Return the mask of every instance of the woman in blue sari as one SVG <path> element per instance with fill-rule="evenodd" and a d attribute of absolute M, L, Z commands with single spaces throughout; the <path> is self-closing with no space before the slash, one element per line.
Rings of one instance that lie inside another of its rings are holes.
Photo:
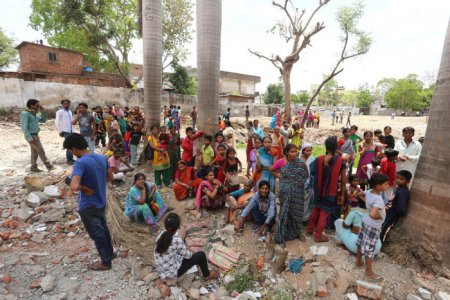
<path fill-rule="evenodd" d="M 270 170 L 275 160 L 279 160 L 278 159 L 280 155 L 276 149 L 276 148 L 271 146 L 272 144 L 272 140 L 270 136 L 266 136 L 263 140 L 263 147 L 259 148 L 255 153 L 257 160 L 256 165 L 256 169 L 253 175 L 253 181 L 255 184 L 255 186 L 258 186 L 260 182 L 264 180 L 269 182 L 270 192 L 275 193 L 275 185 L 276 177 L 272 174 Z"/>
<path fill-rule="evenodd" d="M 131 219 L 137 222 L 143 221 L 156 230 L 158 227 L 157 222 L 163 216 L 165 212 L 169 210 L 161 196 L 156 189 L 156 186 L 146 181 L 146 176 L 142 173 L 137 173 L 134 177 L 134 185 L 131 187 L 125 202 L 125 209 L 124 214 Z"/>

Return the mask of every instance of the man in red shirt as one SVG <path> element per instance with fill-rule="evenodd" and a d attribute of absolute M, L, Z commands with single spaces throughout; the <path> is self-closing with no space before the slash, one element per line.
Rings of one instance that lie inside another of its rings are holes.
<path fill-rule="evenodd" d="M 182 156 L 182 160 L 186 161 L 188 165 L 188 166 L 193 167 L 195 162 L 193 158 L 194 145 L 194 141 L 200 137 L 203 136 L 204 132 L 202 131 L 197 132 L 199 133 L 194 134 L 194 129 L 191 127 L 187 127 L 186 130 L 186 136 L 183 140 L 181 144 L 181 146 L 183 150 Z"/>

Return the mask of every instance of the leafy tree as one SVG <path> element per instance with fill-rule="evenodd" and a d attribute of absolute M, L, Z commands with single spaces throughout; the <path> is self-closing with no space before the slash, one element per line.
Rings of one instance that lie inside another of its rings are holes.
<path fill-rule="evenodd" d="M 63 0 L 59 1 L 49 0 L 32 0 L 32 13 L 30 17 L 30 24 L 33 29 L 41 31 L 51 45 L 75 50 L 86 53 L 88 62 L 96 69 L 121 74 L 126 78 L 128 85 L 130 82 L 129 53 L 132 47 L 132 40 L 138 37 L 137 23 L 138 13 L 136 0 Z M 163 44 L 164 48 L 163 59 L 166 67 L 175 61 L 180 62 L 184 60 L 186 54 L 185 43 L 191 40 L 191 32 L 192 18 L 191 13 L 192 5 L 190 0 L 164 0 L 163 25 Z"/>
<path fill-rule="evenodd" d="M 283 92 L 283 85 L 282 83 L 279 83 L 275 84 L 268 84 L 266 92 L 263 98 L 265 104 L 279 104 L 283 103 L 284 99 Z"/>
<path fill-rule="evenodd" d="M 356 92 L 357 106 L 359 108 L 366 108 L 371 106 L 373 102 L 373 98 L 372 94 L 369 89 L 367 85 L 363 85 L 365 86 L 360 86 L 357 93 Z"/>
<path fill-rule="evenodd" d="M 174 72 L 169 75 L 169 80 L 175 89 L 177 93 L 181 94 L 190 95 L 196 94 L 196 82 L 194 78 L 190 76 L 189 75 L 186 68 L 182 66 L 178 65 L 174 67 Z"/>
<path fill-rule="evenodd" d="M 423 82 L 419 80 L 416 74 L 410 74 L 404 78 L 395 81 L 391 88 L 386 92 L 385 97 L 386 102 L 390 108 L 406 110 L 421 110 L 425 108 L 427 104 L 424 100 L 423 86 Z"/>
<path fill-rule="evenodd" d="M 353 90 L 347 90 L 349 91 L 345 91 L 341 98 L 341 101 L 343 105 L 351 106 L 354 107 L 356 102 L 357 102 L 357 92 Z"/>
<path fill-rule="evenodd" d="M 17 51 L 14 46 L 14 40 L 9 37 L 5 34 L 1 27 L 0 28 L 0 70 L 7 68 L 11 65 L 17 62 Z"/>
<path fill-rule="evenodd" d="M 379 80 L 376 86 L 375 95 L 376 98 L 380 100 L 383 100 L 385 97 L 387 91 L 395 84 L 396 80 L 395 78 L 384 78 L 380 80 Z"/>
<path fill-rule="evenodd" d="M 277 31 L 282 40 L 287 44 L 287 48 L 290 49 L 289 53 L 283 57 L 278 54 L 274 54 L 267 56 L 255 51 L 248 50 L 253 54 L 270 62 L 273 66 L 277 68 L 283 78 L 286 118 L 290 119 L 291 114 L 291 91 L 290 78 L 293 67 L 299 61 L 301 51 L 311 45 L 311 40 L 314 36 L 325 28 L 324 22 L 315 22 L 313 20 L 316 15 L 330 0 L 320 0 L 315 9 L 307 16 L 305 10 L 298 9 L 291 0 L 272 1 L 273 5 L 282 11 L 285 17 L 285 21 L 280 21 L 270 30 L 273 34 Z M 363 14 L 363 6 L 361 2 L 357 2 L 355 5 L 340 8 L 337 13 L 337 20 L 344 36 L 341 37 L 342 44 L 342 48 L 339 52 L 340 54 L 334 67 L 319 86 L 318 90 L 312 96 L 306 108 L 306 114 L 309 108 L 325 84 L 330 80 L 343 71 L 342 65 L 345 60 L 367 53 L 370 47 L 372 41 L 369 34 L 357 28 L 360 20 Z M 348 52 L 348 48 L 353 48 Z"/>
<path fill-rule="evenodd" d="M 319 94 L 318 99 L 319 105 L 323 105 L 327 106 L 331 105 L 334 106 L 338 105 L 339 95 L 337 91 L 338 84 L 337 80 L 333 79 L 332 79 L 325 83 L 325 84 L 322 90 Z M 326 74 L 322 77 L 326 78 Z"/>
<path fill-rule="evenodd" d="M 297 94 L 291 94 L 291 102 L 295 104 L 299 104 L 300 103 L 299 100 L 299 95 Z"/>
<path fill-rule="evenodd" d="M 308 92 L 306 91 L 302 91 L 299 95 L 299 103 L 304 104 L 302 105 L 306 105 L 308 102 L 310 98 L 310 96 Z"/>

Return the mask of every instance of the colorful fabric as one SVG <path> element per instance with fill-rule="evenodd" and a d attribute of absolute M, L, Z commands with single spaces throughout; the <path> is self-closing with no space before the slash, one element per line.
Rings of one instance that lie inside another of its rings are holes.
<path fill-rule="evenodd" d="M 358 238 L 356 243 L 357 247 L 360 247 L 361 249 L 362 254 L 369 258 L 373 258 L 375 255 L 375 251 L 378 241 L 379 243 L 380 238 L 381 228 L 374 227 L 366 224 L 363 221 L 361 229 L 359 233 Z"/>
<path fill-rule="evenodd" d="M 214 158 L 214 150 L 211 145 L 207 145 L 209 146 L 207 148 L 206 145 L 202 145 L 201 148 L 202 157 L 204 166 L 208 166 L 210 163 Z"/>
<path fill-rule="evenodd" d="M 266 151 L 264 147 L 262 147 L 257 150 L 260 158 L 261 170 L 256 169 L 253 175 L 253 182 L 255 182 L 256 186 L 263 180 L 265 180 L 269 182 L 271 192 L 275 192 L 275 184 L 276 178 L 270 173 L 269 168 L 273 166 L 275 156 L 279 155 L 278 154 L 277 150 L 271 147 L 270 151 Z"/>
<path fill-rule="evenodd" d="M 225 200 L 225 193 L 222 191 L 218 191 L 215 198 L 213 199 L 207 196 L 206 191 L 213 192 L 214 190 L 214 186 L 209 181 L 205 180 L 203 180 L 200 184 L 197 190 L 196 198 L 195 203 L 195 208 L 197 209 L 201 207 L 204 208 L 211 208 L 209 209 L 220 208 L 224 204 Z M 216 185 L 221 183 L 217 180 L 215 180 Z"/>
<path fill-rule="evenodd" d="M 301 137 L 302 129 L 298 130 L 300 131 L 296 131 L 293 129 L 291 129 L 291 143 L 296 145 L 299 148 L 302 143 L 302 139 Z"/>
<path fill-rule="evenodd" d="M 151 203 L 150 195 L 147 196 L 146 203 L 142 204 L 138 203 L 142 201 L 142 195 L 143 191 L 135 186 L 132 186 L 129 192 L 125 202 L 125 209 L 124 214 L 135 221 L 139 222 L 143 219 L 146 224 L 155 226 L 160 218 L 163 216 L 167 209 L 167 207 L 159 193 L 156 190 L 153 194 L 153 203 Z M 146 182 L 147 190 L 151 192 L 152 185 L 150 182 Z M 154 213 L 150 207 L 155 204 L 157 208 L 157 213 Z"/>
<path fill-rule="evenodd" d="M 222 245 L 217 244 L 213 244 L 211 249 L 208 255 L 208 261 L 214 265 L 222 269 L 227 271 L 229 270 L 236 265 L 239 259 L 240 253 L 233 251 L 233 250 Z"/>
<path fill-rule="evenodd" d="M 152 162 L 152 166 L 153 170 L 158 171 L 164 170 L 170 168 L 170 160 L 169 155 L 167 151 L 164 151 L 161 155 L 160 151 L 154 151 L 154 156 Z M 151 136 L 148 137 L 148 143 L 153 142 L 153 146 L 157 148 L 161 147 L 161 145 L 158 139 Z"/>
<path fill-rule="evenodd" d="M 337 196 L 338 186 L 341 170 L 346 167 L 345 163 L 340 156 L 334 156 L 329 162 L 328 166 L 324 165 L 324 156 L 321 156 L 315 159 L 311 169 L 311 174 L 314 178 L 313 186 L 314 192 L 314 205 L 329 213 L 335 213 L 337 210 Z"/>
<path fill-rule="evenodd" d="M 181 157 L 181 151 L 180 144 L 181 146 L 180 135 L 176 132 L 174 135 L 170 137 L 170 140 L 167 147 L 169 153 L 170 161 L 170 169 L 171 179 L 174 180 L 175 178 L 175 174 L 178 168 L 178 161 L 180 161 Z"/>
<path fill-rule="evenodd" d="M 279 220 L 278 233 L 278 242 L 281 243 L 298 238 L 300 234 L 302 225 L 304 208 L 305 183 L 308 178 L 308 171 L 305 163 L 297 157 L 294 161 L 288 162 L 281 168 L 280 191 L 281 208 Z"/>
<path fill-rule="evenodd" d="M 365 174 L 362 167 L 365 165 L 370 164 L 371 164 L 371 160 L 376 156 L 377 150 L 378 150 L 376 146 L 373 146 L 373 149 L 367 150 L 364 153 L 364 154 L 360 156 L 360 158 L 357 169 L 357 174 L 358 178 L 362 178 L 367 179 L 368 177 L 366 173 Z M 361 146 L 359 146 L 359 151 L 360 153 L 363 149 L 363 147 Z"/>
<path fill-rule="evenodd" d="M 191 185 L 194 179 L 194 168 L 192 167 L 186 167 L 184 171 L 182 172 L 179 170 L 176 171 L 175 178 L 182 183 L 186 184 Z M 182 200 L 188 197 L 189 195 L 190 190 L 180 184 L 176 183 L 172 185 L 176 200 Z"/>

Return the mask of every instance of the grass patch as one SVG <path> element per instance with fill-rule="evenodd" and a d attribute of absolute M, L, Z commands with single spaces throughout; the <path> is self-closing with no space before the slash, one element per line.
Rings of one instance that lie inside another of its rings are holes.
<path fill-rule="evenodd" d="M 315 158 L 321 155 L 325 155 L 326 151 L 326 150 L 324 145 L 314 145 L 313 148 L 312 152 L 312 156 Z M 357 152 L 356 157 L 353 166 L 355 168 L 357 168 L 360 158 L 359 152 L 358 154 Z"/>
<path fill-rule="evenodd" d="M 237 149 L 246 149 L 246 144 L 242 143 L 237 143 L 236 146 Z"/>
<path fill-rule="evenodd" d="M 247 290 L 251 290 L 256 282 L 262 281 L 264 275 L 260 274 L 256 275 L 247 273 L 245 274 L 240 274 L 235 276 L 235 280 L 226 285 L 227 292 L 231 294 L 234 290 L 240 293 Z"/>
<path fill-rule="evenodd" d="M 6 116 L 8 116 L 11 112 L 10 110 L 2 108 L 0 108 L 0 115 L 1 117 Z"/>

